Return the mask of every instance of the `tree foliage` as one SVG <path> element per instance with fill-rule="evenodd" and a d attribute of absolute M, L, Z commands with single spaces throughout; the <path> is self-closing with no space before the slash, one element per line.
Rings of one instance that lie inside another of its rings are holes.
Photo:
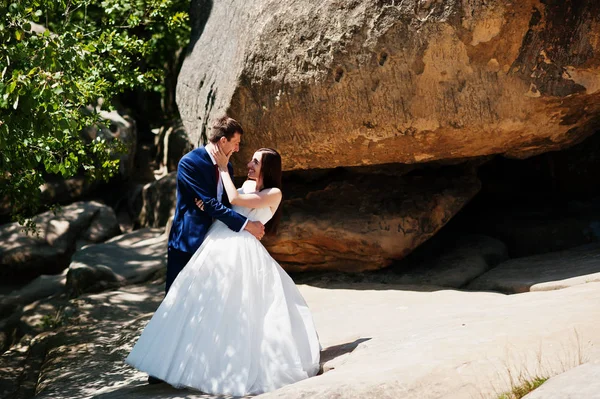
<path fill-rule="evenodd" d="M 118 171 L 118 157 L 114 156 L 122 148 L 117 141 L 110 142 L 100 139 L 89 142 L 81 140 L 80 133 L 84 127 L 102 123 L 99 113 L 91 105 L 103 99 L 103 104 L 110 104 L 112 99 L 125 90 L 142 87 L 146 90 L 164 91 L 162 64 L 184 45 L 189 35 L 188 2 L 175 0 L 106 0 L 102 1 L 80 0 L 0 0 L 0 15 L 4 15 L 0 27 L 0 200 L 11 204 L 13 217 L 23 222 L 27 216 L 39 208 L 40 188 L 48 174 L 59 174 L 67 178 L 83 171 L 92 179 L 107 179 Z"/>

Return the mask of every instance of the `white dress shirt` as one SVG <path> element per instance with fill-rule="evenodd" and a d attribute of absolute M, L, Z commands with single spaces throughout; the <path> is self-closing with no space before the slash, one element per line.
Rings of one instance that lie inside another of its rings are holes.
<path fill-rule="evenodd" d="M 218 174 L 217 191 L 217 198 L 218 202 L 222 203 L 222 198 L 224 190 L 224 188 L 220 173 L 220 170 Z M 216 161 L 210 152 L 211 151 L 207 151 L 210 158 L 213 164 L 213 165 L 217 165 Z M 240 232 L 244 230 L 249 220 L 247 218 L 241 229 L 240 228 Z"/>
<path fill-rule="evenodd" d="M 217 200 L 222 203 L 222 199 L 224 188 L 223 183 L 221 179 L 220 172 L 218 173 L 217 190 Z M 216 161 L 210 152 L 208 152 L 208 154 L 213 164 L 213 165 L 217 165 Z"/>

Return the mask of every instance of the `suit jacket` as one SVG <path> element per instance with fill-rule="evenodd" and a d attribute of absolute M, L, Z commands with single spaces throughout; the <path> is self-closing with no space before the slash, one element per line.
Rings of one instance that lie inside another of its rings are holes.
<path fill-rule="evenodd" d="M 231 230 L 240 231 L 246 221 L 245 217 L 230 209 L 230 204 L 225 192 L 223 192 L 222 204 L 217 199 L 217 179 L 214 165 L 208 153 L 204 147 L 200 147 L 184 155 L 178 164 L 177 179 L 177 196 L 176 207 L 172 226 L 169 235 L 169 247 L 183 252 L 194 253 L 202 243 L 207 231 L 214 219 L 218 219 L 227 225 Z M 204 211 L 198 208 L 194 201 L 196 197 L 204 202 Z M 230 175 L 233 175 L 233 169 L 230 163 L 228 167 Z"/>

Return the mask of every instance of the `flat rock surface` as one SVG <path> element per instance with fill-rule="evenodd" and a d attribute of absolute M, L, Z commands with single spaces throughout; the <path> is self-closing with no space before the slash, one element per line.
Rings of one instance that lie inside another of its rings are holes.
<path fill-rule="evenodd" d="M 551 378 L 531 393 L 525 396 L 524 399 L 577 399 L 581 398 L 590 399 L 600 399 L 600 393 L 600 361 L 595 361 L 584 364 L 552 378 Z"/>
<path fill-rule="evenodd" d="M 483 235 L 465 235 L 453 240 L 451 248 L 438 257 L 429 261 L 417 262 L 410 270 L 399 272 L 395 283 L 410 285 L 429 286 L 460 288 L 508 258 L 506 246 L 499 240 Z"/>
<path fill-rule="evenodd" d="M 260 396 L 266 398 L 441 398 L 495 398 L 510 388 L 510 376 L 556 375 L 588 361 L 600 359 L 600 283 L 590 283 L 555 291 L 533 292 L 510 296 L 494 293 L 447 290 L 411 291 L 392 285 L 339 283 L 323 288 L 301 285 L 301 290 L 312 310 L 323 347 L 324 374 Z M 76 299 L 79 315 L 75 324 L 64 328 L 62 341 L 49 350 L 39 377 L 38 398 L 202 398 L 211 397 L 189 390 L 176 390 L 165 385 L 149 386 L 145 384 L 145 375 L 127 366 L 122 362 L 162 296 L 162 285 L 150 284 Z"/>
<path fill-rule="evenodd" d="M 517 293 L 529 291 L 536 291 L 553 290 L 596 281 L 600 281 L 600 244 L 596 243 L 567 250 L 545 254 L 513 259 L 502 263 L 493 269 L 474 280 L 466 287 L 471 290 L 486 290 L 510 293 Z"/>
<path fill-rule="evenodd" d="M 144 228 L 114 238 L 102 244 L 90 245 L 85 247 L 73 255 L 72 261 L 67 272 L 66 287 L 68 291 L 81 293 L 91 291 L 103 282 L 121 285 L 139 283 L 148 279 L 155 273 L 166 268 L 167 241 L 168 237 L 163 228 Z"/>

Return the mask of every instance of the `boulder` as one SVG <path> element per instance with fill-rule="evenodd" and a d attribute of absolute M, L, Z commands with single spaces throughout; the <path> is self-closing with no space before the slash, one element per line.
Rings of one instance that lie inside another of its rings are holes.
<path fill-rule="evenodd" d="M 457 174 L 433 170 L 425 172 L 400 176 L 380 174 L 348 174 L 322 188 L 313 185 L 312 190 L 302 196 L 284 201 L 282 222 L 276 236 L 262 239 L 271 254 L 287 271 L 322 270 L 335 270 L 356 272 L 383 268 L 404 257 L 419 245 L 431 237 L 442 227 L 479 191 L 480 183 L 472 173 Z"/>
<path fill-rule="evenodd" d="M 119 227 L 112 209 L 98 202 L 77 202 L 61 208 L 56 214 L 50 211 L 38 215 L 33 219 L 38 226 L 38 234 L 27 234 L 22 231 L 22 226 L 16 223 L 0 226 L 0 275 L 14 279 L 23 279 L 32 278 L 44 274 L 55 274 L 60 272 L 69 265 L 71 256 L 76 249 L 87 243 L 97 243 L 119 233 Z"/>
<path fill-rule="evenodd" d="M 155 141 L 156 149 L 157 147 L 156 162 L 160 165 L 160 169 L 167 173 L 176 171 L 179 161 L 183 155 L 184 155 L 194 148 L 190 141 L 186 131 L 181 121 L 178 120 L 170 125 L 161 127 Z"/>
<path fill-rule="evenodd" d="M 164 227 L 173 216 L 175 211 L 176 201 L 177 171 L 170 173 L 156 181 L 145 184 L 137 194 L 141 200 L 134 200 L 135 203 L 141 204 L 141 209 L 137 217 L 137 222 L 140 227 Z"/>
<path fill-rule="evenodd" d="M 282 2 L 273 0 L 251 0 L 234 4 L 196 0 L 191 3 L 192 34 L 189 54 L 184 61 L 177 83 L 177 105 L 192 142 L 197 145 L 205 141 L 213 118 L 225 113 L 239 120 L 246 130 L 240 156 L 235 157 L 238 173 L 255 149 L 268 145 L 282 151 L 285 170 L 391 163 L 414 163 L 498 154 L 521 158 L 548 151 L 562 149 L 583 139 L 600 125 L 600 3 L 594 0 L 571 1 L 501 0 L 495 2 L 338 0 Z"/>
<path fill-rule="evenodd" d="M 77 176 L 66 180 L 56 176 L 52 176 L 41 186 L 42 202 L 46 204 L 52 204 L 57 203 L 66 204 L 74 202 L 78 200 L 90 192 L 96 185 L 84 176 Z"/>
<path fill-rule="evenodd" d="M 481 230 L 490 235 L 506 243 L 511 257 L 517 258 L 563 250 L 600 241 L 600 233 L 598 226 L 600 219 L 596 216 L 588 214 L 574 215 L 565 215 L 559 210 L 554 209 L 542 210 L 544 204 L 540 204 L 537 208 L 524 210 L 520 212 L 513 208 L 503 209 L 497 209 L 491 208 L 486 211 L 487 215 L 483 215 L 479 221 Z"/>
<path fill-rule="evenodd" d="M 461 288 L 471 281 L 508 259 L 507 247 L 500 241 L 491 237 L 475 234 L 458 236 L 451 243 L 451 248 L 447 249 L 433 259 L 423 262 L 416 262 L 410 270 L 402 271 L 397 271 L 396 283 L 417 286 L 431 286 Z"/>
<path fill-rule="evenodd" d="M 78 241 L 84 245 L 91 243 L 100 243 L 120 234 L 119 224 L 114 211 L 109 207 L 105 206 L 100 208 L 92 221 L 86 230 L 81 235 Z"/>
<path fill-rule="evenodd" d="M 9 295 L 0 296 L 0 319 L 7 317 L 20 306 L 28 304 L 40 299 L 51 296 L 64 291 L 66 280 L 66 269 L 63 273 L 55 275 L 41 275 L 23 287 L 10 293 Z"/>
<path fill-rule="evenodd" d="M 274 258 L 280 262 L 289 271 L 316 270 L 362 271 L 382 268 L 403 257 L 432 236 L 443 226 L 478 192 L 480 184 L 470 167 L 441 168 L 416 172 L 408 176 L 406 168 L 389 165 L 386 169 L 354 168 L 334 170 L 298 179 L 293 176 L 286 176 L 290 186 L 284 186 L 283 218 L 277 236 L 264 238 L 263 242 Z M 141 204 L 138 219 L 138 226 L 156 228 L 166 226 L 173 216 L 176 202 L 176 171 L 155 182 L 146 184 L 135 202 Z"/>
<path fill-rule="evenodd" d="M 530 291 L 541 291 L 561 289 L 566 287 L 600 281 L 600 244 L 594 243 L 567 250 L 521 258 L 512 259 L 502 263 L 496 267 L 472 281 L 466 288 L 472 290 L 489 290 L 510 293 L 520 293 Z"/>
<path fill-rule="evenodd" d="M 167 237 L 164 233 L 164 229 L 145 228 L 116 237 L 102 244 L 90 245 L 75 253 L 66 275 L 66 290 L 72 295 L 79 295 L 86 292 L 100 291 L 110 287 L 138 283 L 146 280 L 158 271 L 163 270 L 166 266 L 167 244 Z"/>
<path fill-rule="evenodd" d="M 122 115 L 115 110 L 111 111 L 101 110 L 102 102 L 101 100 L 97 107 L 88 107 L 87 112 L 97 112 L 103 121 L 100 125 L 85 127 L 82 132 L 83 139 L 89 142 L 97 138 L 102 138 L 108 142 L 110 142 L 115 139 L 119 139 L 125 146 L 125 151 L 121 154 L 114 154 L 114 157 L 119 156 L 120 161 L 119 168 L 120 175 L 125 178 L 130 177 L 131 173 L 135 170 L 135 156 L 137 145 L 137 131 L 135 121 L 130 117 L 126 115 Z"/>

